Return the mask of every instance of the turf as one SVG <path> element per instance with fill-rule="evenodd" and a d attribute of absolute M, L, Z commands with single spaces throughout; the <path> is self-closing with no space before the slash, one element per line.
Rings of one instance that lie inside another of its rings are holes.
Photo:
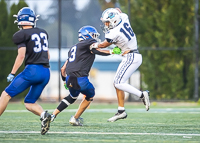
<path fill-rule="evenodd" d="M 46 142 L 51 143 L 64 143 L 68 142 L 73 143 L 114 143 L 118 142 L 121 143 L 140 142 L 157 143 L 166 142 L 164 143 L 178 142 L 182 143 L 185 142 L 200 143 L 200 106 L 197 104 L 165 104 L 153 103 L 150 109 L 147 113 L 141 103 L 127 103 L 126 106 L 128 117 L 123 120 L 119 120 L 113 123 L 107 122 L 107 119 L 113 116 L 117 110 L 116 109 L 117 104 L 101 104 L 93 103 L 82 116 L 84 119 L 84 126 L 80 127 L 71 126 L 68 122 L 70 118 L 75 112 L 78 107 L 78 101 L 76 104 L 72 105 L 67 109 L 60 113 L 59 115 L 51 125 L 49 132 L 45 135 L 40 135 L 40 122 L 39 117 L 27 111 L 22 103 L 9 103 L 6 112 L 4 112 L 0 118 L 0 142 L 5 143 L 41 143 Z M 42 107 L 50 111 L 50 113 L 57 107 L 58 103 L 41 103 Z"/>

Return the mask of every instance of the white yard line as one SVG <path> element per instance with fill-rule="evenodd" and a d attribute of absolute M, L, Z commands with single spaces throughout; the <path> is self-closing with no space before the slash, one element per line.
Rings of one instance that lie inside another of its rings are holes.
<path fill-rule="evenodd" d="M 151 109 L 147 112 L 146 111 L 144 108 L 138 108 L 134 109 L 126 109 L 127 112 L 132 113 L 145 113 L 143 112 L 147 113 L 190 113 L 195 114 L 200 113 L 200 108 L 159 108 L 159 109 L 157 108 Z M 114 113 L 118 110 L 116 109 L 88 109 L 84 112 L 97 112 L 110 113 Z M 30 112 L 27 110 L 5 110 L 5 112 L 17 113 L 18 112 Z M 65 110 L 61 112 L 75 112 L 78 110 L 76 109 L 67 109 Z M 49 112 L 53 112 L 55 110 L 53 109 L 48 109 Z"/>
<path fill-rule="evenodd" d="M 190 138 L 190 136 L 200 136 L 200 134 L 186 134 L 170 133 L 132 133 L 126 132 L 122 133 L 121 131 L 121 133 L 115 132 L 54 132 L 51 131 L 47 133 L 50 134 L 89 134 L 100 135 L 98 134 L 105 135 L 149 135 L 164 136 L 182 136 L 186 138 Z M 38 131 L 0 131 L 0 133 L 5 134 L 11 134 L 9 133 L 16 134 L 40 134 L 40 132 Z"/>

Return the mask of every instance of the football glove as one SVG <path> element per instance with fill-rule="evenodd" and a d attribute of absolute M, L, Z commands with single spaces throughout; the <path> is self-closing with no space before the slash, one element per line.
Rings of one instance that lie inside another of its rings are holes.
<path fill-rule="evenodd" d="M 68 88 L 65 82 L 64 85 L 64 86 L 67 91 L 68 89 Z"/>
<path fill-rule="evenodd" d="M 118 47 L 113 48 L 111 51 L 110 49 L 110 54 L 118 54 L 118 55 L 122 53 L 120 48 Z"/>
<path fill-rule="evenodd" d="M 92 43 L 94 44 L 90 45 L 90 50 L 92 50 L 94 48 L 98 48 L 98 42 L 96 43 Z"/>
<path fill-rule="evenodd" d="M 7 82 L 10 82 L 14 79 L 15 75 L 10 73 L 7 78 Z"/>

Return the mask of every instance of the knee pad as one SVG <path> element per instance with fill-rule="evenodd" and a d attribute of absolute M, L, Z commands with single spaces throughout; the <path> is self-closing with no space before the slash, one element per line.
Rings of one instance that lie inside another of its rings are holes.
<path fill-rule="evenodd" d="M 60 112 L 66 108 L 71 104 L 72 104 L 76 101 L 77 97 L 75 98 L 74 98 L 70 95 L 69 95 L 63 99 L 62 100 L 60 104 L 59 104 L 57 108 Z"/>
<path fill-rule="evenodd" d="M 68 96 L 63 99 L 62 98 L 62 102 L 63 102 L 68 105 L 72 104 L 76 101 L 77 97 L 73 97 L 69 94 Z"/>
<path fill-rule="evenodd" d="M 86 97 L 84 98 L 88 101 L 93 101 L 93 97 Z"/>

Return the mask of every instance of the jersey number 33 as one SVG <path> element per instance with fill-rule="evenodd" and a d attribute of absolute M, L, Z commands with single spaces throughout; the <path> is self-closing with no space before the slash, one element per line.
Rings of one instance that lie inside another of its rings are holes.
<path fill-rule="evenodd" d="M 33 34 L 31 37 L 32 40 L 35 41 L 35 47 L 33 48 L 34 50 L 34 52 L 41 52 L 43 50 L 44 51 L 48 51 L 48 44 L 47 35 L 44 33 L 40 33 L 39 35 L 37 34 Z M 42 45 L 41 40 L 42 38 L 44 42 L 43 43 Z"/>

